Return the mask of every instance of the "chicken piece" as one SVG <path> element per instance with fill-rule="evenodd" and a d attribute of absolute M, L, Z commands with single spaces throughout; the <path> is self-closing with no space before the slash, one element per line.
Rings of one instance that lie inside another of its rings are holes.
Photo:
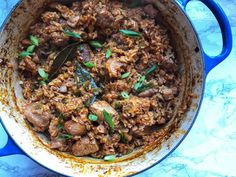
<path fill-rule="evenodd" d="M 30 72 L 34 75 L 38 72 L 38 68 L 36 64 L 32 59 L 30 56 L 28 56 L 24 58 L 20 63 L 19 68 L 23 70 L 26 70 Z"/>
<path fill-rule="evenodd" d="M 109 104 L 105 101 L 98 101 L 94 102 L 94 104 L 90 106 L 90 108 L 91 112 L 92 112 L 96 115 L 98 116 L 98 120 L 101 121 L 105 120 L 104 119 L 103 112 L 103 110 L 105 110 L 112 116 L 117 117 L 118 114 L 114 108 Z"/>
<path fill-rule="evenodd" d="M 52 117 L 51 112 L 50 114 L 49 109 L 45 109 L 44 105 L 40 103 L 36 102 L 37 103 L 32 103 L 25 106 L 24 113 L 25 118 L 31 123 L 32 123 L 35 130 L 39 132 L 42 132 L 48 127 L 49 123 L 49 122 Z"/>
<path fill-rule="evenodd" d="M 82 98 L 75 98 L 71 97 L 73 98 L 67 98 L 69 99 L 65 100 L 65 103 L 59 102 L 55 102 L 53 103 L 58 111 L 63 114 L 63 115 L 67 117 L 69 116 L 75 111 L 79 108 L 82 108 L 83 107 L 83 103 L 81 99 Z"/>
<path fill-rule="evenodd" d="M 84 135 L 86 132 L 87 131 L 85 125 L 82 124 L 78 122 L 72 121 L 74 120 L 70 120 L 66 122 L 64 126 L 66 131 L 72 135 L 75 136 L 80 135 Z"/>
<path fill-rule="evenodd" d="M 51 23 L 49 22 L 59 19 L 59 15 L 55 12 L 46 12 L 44 13 L 43 13 L 41 17 L 43 21 L 43 22 L 47 23 Z"/>
<path fill-rule="evenodd" d="M 138 94 L 139 97 L 152 97 L 154 95 L 156 95 L 154 94 L 158 91 L 155 89 L 150 89 L 146 90 Z"/>
<path fill-rule="evenodd" d="M 114 25 L 111 25 L 114 23 L 115 19 L 111 13 L 106 9 L 105 8 L 101 10 L 100 10 L 97 15 L 96 18 L 97 19 L 96 26 L 102 29 L 105 29 L 110 28 Z"/>
<path fill-rule="evenodd" d="M 78 140 L 74 145 L 73 143 L 72 150 L 73 155 L 78 156 L 83 156 L 91 154 L 97 152 L 99 149 L 99 147 L 96 141 L 97 140 L 91 140 L 87 137 L 85 137 Z"/>
<path fill-rule="evenodd" d="M 75 16 L 75 15 L 74 11 L 73 11 L 66 6 L 58 3 L 53 3 L 49 6 L 52 8 L 53 8 L 57 9 L 66 20 L 67 20 L 73 16 Z"/>
<path fill-rule="evenodd" d="M 52 137 L 56 137 L 58 135 L 59 129 L 58 130 L 57 126 L 59 122 L 58 119 L 54 117 L 51 121 L 49 127 L 49 132 L 51 136 Z"/>
<path fill-rule="evenodd" d="M 165 86 L 163 86 L 160 90 L 161 94 L 162 92 L 163 98 L 167 101 L 172 100 L 175 96 L 175 95 L 177 92 L 177 88 L 176 87 L 170 88 L 169 88 Z"/>
<path fill-rule="evenodd" d="M 144 114 L 149 111 L 150 105 L 151 105 L 151 101 L 149 99 L 145 98 L 132 97 L 129 99 L 125 100 L 121 103 L 122 105 L 122 111 L 124 116 L 127 117 L 135 117 L 135 116 Z"/>
<path fill-rule="evenodd" d="M 158 13 L 157 9 L 154 8 L 152 4 L 149 4 L 145 6 L 143 10 L 145 10 L 143 11 L 151 17 L 151 18 L 155 18 L 158 14 Z"/>
<path fill-rule="evenodd" d="M 117 59 L 111 59 L 107 61 L 106 64 L 106 68 L 109 74 L 110 78 L 116 78 L 120 76 L 121 72 L 125 71 L 123 70 L 125 69 L 121 68 L 125 66 L 125 64 L 121 62 L 116 60 Z"/>
<path fill-rule="evenodd" d="M 50 147 L 53 149 L 59 149 L 61 151 L 67 151 L 69 146 L 64 142 L 66 141 L 60 140 L 57 136 L 55 139 L 54 137 L 51 141 Z"/>

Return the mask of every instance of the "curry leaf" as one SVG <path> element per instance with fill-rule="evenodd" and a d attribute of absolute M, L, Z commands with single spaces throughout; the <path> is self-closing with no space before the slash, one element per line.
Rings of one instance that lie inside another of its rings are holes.
<path fill-rule="evenodd" d="M 38 46 L 39 45 L 39 41 L 35 36 L 31 35 L 30 36 L 30 40 L 33 45 Z"/>
<path fill-rule="evenodd" d="M 77 87 L 79 88 L 87 81 L 91 82 L 90 83 L 91 90 L 92 89 L 98 89 L 97 85 L 90 73 L 85 69 L 78 63 L 77 65 L 76 74 L 78 78 L 77 81 Z M 94 92 L 94 96 L 93 97 L 90 101 L 88 105 L 92 105 L 95 102 L 96 98 L 96 96 L 99 94 L 96 92 Z"/>
<path fill-rule="evenodd" d="M 124 29 L 120 30 L 120 34 L 121 33 L 124 35 L 132 37 L 138 37 L 142 35 L 138 32 L 137 32 L 130 30 L 122 30 Z"/>
<path fill-rule="evenodd" d="M 109 59 L 111 57 L 112 53 L 112 52 L 111 48 L 108 48 L 106 52 L 106 57 L 105 55 L 106 59 Z"/>
<path fill-rule="evenodd" d="M 66 30 L 64 30 L 64 34 L 67 36 L 73 37 L 76 38 L 81 38 L 80 34 L 76 33 L 72 31 Z"/>
<path fill-rule="evenodd" d="M 71 44 L 67 46 L 59 52 L 53 62 L 51 72 L 49 80 L 50 78 L 50 80 L 56 75 L 59 70 L 64 64 L 65 62 L 74 58 L 77 48 L 78 43 L 75 43 Z"/>
<path fill-rule="evenodd" d="M 105 119 L 106 123 L 107 122 L 110 127 L 113 132 L 115 127 L 115 126 L 112 118 L 109 113 L 105 110 L 103 110 L 103 115 Z"/>

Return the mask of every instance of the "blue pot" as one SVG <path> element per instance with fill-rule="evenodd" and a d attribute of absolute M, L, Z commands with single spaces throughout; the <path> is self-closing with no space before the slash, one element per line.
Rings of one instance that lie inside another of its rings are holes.
<path fill-rule="evenodd" d="M 41 0 L 33 1 L 23 0 L 17 4 L 0 29 L 1 34 L 0 39 L 0 56 L 3 60 L 0 73 L 1 78 L 0 87 L 0 111 L 1 122 L 9 136 L 7 144 L 3 149 L 0 149 L 0 156 L 15 154 L 25 154 L 40 164 L 56 172 L 69 176 L 95 176 L 109 174 L 112 176 L 125 176 L 139 173 L 155 165 L 164 159 L 175 150 L 187 135 L 193 125 L 196 118 L 202 101 L 205 81 L 206 76 L 212 69 L 226 58 L 230 53 L 232 49 L 232 34 L 230 25 L 227 17 L 220 6 L 212 0 L 199 0 L 203 3 L 210 9 L 215 16 L 220 26 L 223 40 L 223 47 L 221 53 L 216 56 L 210 56 L 205 53 L 200 43 L 197 33 L 185 12 L 185 8 L 189 0 L 177 1 L 171 0 L 167 1 L 163 0 L 142 0 L 152 4 L 159 10 L 159 17 L 170 31 L 176 51 L 177 57 L 181 64 L 180 69 L 182 77 L 183 87 L 180 96 L 180 102 L 176 106 L 176 114 L 169 123 L 164 130 L 167 134 L 173 127 L 178 126 L 172 133 L 150 147 L 143 149 L 139 149 L 132 153 L 119 159 L 114 162 L 106 162 L 89 158 L 80 158 L 54 151 L 49 148 L 46 141 L 36 136 L 34 132 L 29 129 L 23 118 L 22 112 L 22 106 L 24 102 L 18 80 L 15 59 L 18 54 L 17 45 L 26 34 L 31 22 L 39 15 L 44 3 L 50 2 L 50 0 Z M 7 63 L 11 63 L 13 67 L 8 67 Z M 184 110 L 180 114 L 179 110 Z"/>

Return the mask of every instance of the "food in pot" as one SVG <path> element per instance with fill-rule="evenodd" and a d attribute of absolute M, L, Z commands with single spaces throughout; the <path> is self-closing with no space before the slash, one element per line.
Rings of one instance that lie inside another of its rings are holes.
<path fill-rule="evenodd" d="M 154 17 L 159 15 L 157 10 L 150 4 L 143 7 L 128 8 L 126 4 L 119 1 L 102 0 L 84 0 L 67 6 L 56 2 L 50 3 L 37 21 L 32 24 L 29 30 L 28 35 L 19 45 L 19 75 L 23 91 L 23 95 L 27 103 L 24 109 L 25 118 L 34 130 L 43 134 L 49 139 L 50 147 L 77 156 L 89 156 L 106 160 L 114 160 L 114 157 L 125 155 L 137 148 L 147 146 L 155 142 L 159 135 L 158 133 L 168 122 L 172 118 L 174 109 L 176 104 L 181 83 L 177 60 L 167 31 Z"/>

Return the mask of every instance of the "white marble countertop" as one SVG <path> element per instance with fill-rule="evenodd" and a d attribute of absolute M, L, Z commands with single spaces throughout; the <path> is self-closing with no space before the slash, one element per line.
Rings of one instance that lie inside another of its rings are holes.
<path fill-rule="evenodd" d="M 229 57 L 214 69 L 210 73 L 207 78 L 206 85 L 205 94 L 199 115 L 191 131 L 183 142 L 170 156 L 154 167 L 136 177 L 174 177 L 200 177 L 205 176 L 209 177 L 222 176 L 236 176 L 236 68 L 236 45 L 234 44 L 232 53 Z M 204 49 L 211 55 L 217 54 L 221 51 L 222 42 L 220 30 L 216 21 L 210 11 L 198 1 L 192 1 L 187 7 L 187 11 L 195 26 L 202 41 Z M 0 157 L 0 177 L 56 177 L 61 175 L 51 172 L 37 164 L 24 155 L 11 155 L 13 156 Z M 225 11 L 231 23 L 235 41 L 236 39 L 236 0 L 215 0 L 220 4 Z M 0 0 L 0 25 L 11 9 L 19 0 Z M 0 124 L 0 148 L 5 145 L 7 141 L 7 136 Z"/>

